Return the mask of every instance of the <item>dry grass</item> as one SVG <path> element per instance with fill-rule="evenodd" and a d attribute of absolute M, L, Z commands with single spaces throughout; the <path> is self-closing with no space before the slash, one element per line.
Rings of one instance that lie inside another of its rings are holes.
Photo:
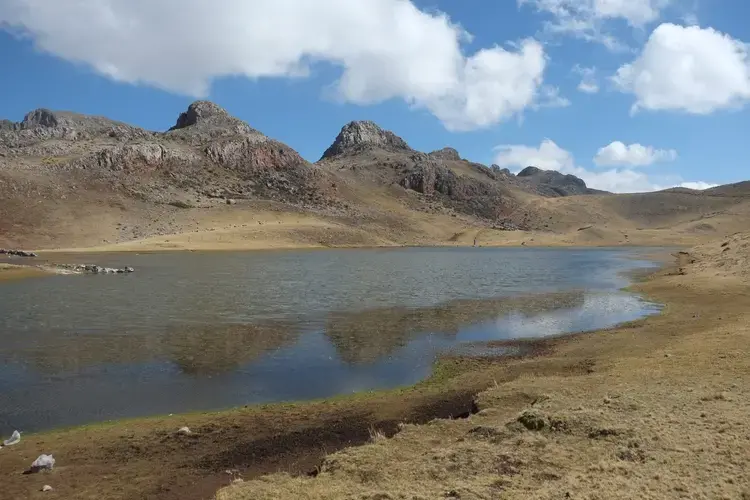
<path fill-rule="evenodd" d="M 328 455 L 316 478 L 273 475 L 220 490 L 217 500 L 278 499 L 411 498 L 511 499 L 714 498 L 737 499 L 750 497 L 750 430 L 745 423 L 750 410 L 750 359 L 745 353 L 750 340 L 750 287 L 744 265 L 749 255 L 746 236 L 737 235 L 723 248 L 721 242 L 698 249 L 678 273 L 666 273 L 639 286 L 643 292 L 669 305 L 664 315 L 605 332 L 561 339 L 548 357 L 523 360 L 507 368 L 519 376 L 492 386 L 477 399 L 481 412 L 463 420 L 437 420 L 427 425 L 405 427 L 395 437 Z M 549 370 L 554 363 L 585 363 L 588 370 Z"/>

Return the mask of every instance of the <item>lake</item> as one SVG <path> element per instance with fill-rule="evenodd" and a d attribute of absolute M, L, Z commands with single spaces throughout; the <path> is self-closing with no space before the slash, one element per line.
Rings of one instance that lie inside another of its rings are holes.
<path fill-rule="evenodd" d="M 55 260 L 137 268 L 129 275 L 54 276 L 0 283 L 0 436 L 15 430 L 32 431 L 118 418 L 217 409 L 256 403 L 311 399 L 412 384 L 429 376 L 434 359 L 442 353 L 503 354 L 495 348 L 484 351 L 480 342 L 538 337 L 603 328 L 658 312 L 660 308 L 620 289 L 628 284 L 627 271 L 654 266 L 640 249 L 569 249 L 410 248 L 396 249 L 252 252 L 186 252 L 60 256 Z"/>

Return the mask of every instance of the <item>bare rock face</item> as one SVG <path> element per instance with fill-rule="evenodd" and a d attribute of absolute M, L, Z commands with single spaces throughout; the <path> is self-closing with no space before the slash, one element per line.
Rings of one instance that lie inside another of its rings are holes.
<path fill-rule="evenodd" d="M 459 152 L 455 149 L 450 147 L 446 147 L 432 152 L 428 155 L 434 158 L 451 161 L 460 161 L 461 159 Z"/>
<path fill-rule="evenodd" d="M 328 159 L 339 156 L 353 154 L 360 152 L 370 147 L 374 147 L 390 151 L 401 152 L 410 152 L 412 150 L 405 141 L 390 131 L 384 130 L 372 121 L 353 121 L 343 127 L 333 143 L 324 153 L 321 159 Z"/>
<path fill-rule="evenodd" d="M 399 184 L 406 189 L 418 192 L 424 195 L 440 199 L 444 204 L 459 212 L 490 220 L 495 220 L 506 215 L 512 204 L 506 197 L 499 185 L 489 179 L 484 181 L 471 177 L 457 175 L 454 171 L 445 165 L 442 160 L 436 159 L 431 155 L 422 153 L 415 153 L 409 158 L 413 165 L 402 179 Z"/>
<path fill-rule="evenodd" d="M 545 194 L 552 196 L 566 196 L 582 194 L 591 194 L 597 191 L 588 188 L 583 180 L 571 174 L 563 174 L 559 172 L 551 170 L 543 170 L 533 166 L 529 166 L 518 173 L 517 178 L 534 185 Z"/>
<path fill-rule="evenodd" d="M 179 115 L 175 125 L 164 134 L 165 138 L 186 142 L 195 145 L 206 145 L 218 139 L 235 138 L 242 140 L 248 136 L 254 136 L 259 140 L 264 140 L 265 136 L 241 120 L 232 116 L 225 110 L 214 103 L 207 101 L 196 101 L 189 106 L 187 110 Z"/>
<path fill-rule="evenodd" d="M 221 122 L 229 120 L 230 116 L 224 109 L 214 103 L 207 101 L 196 101 L 190 105 L 186 111 L 180 114 L 175 125 L 169 130 L 175 130 L 184 128 L 195 125 L 202 124 L 206 122 Z"/>
<path fill-rule="evenodd" d="M 489 169 L 498 175 L 506 177 L 512 177 L 514 176 L 511 171 L 507 168 L 503 168 L 493 163 Z"/>
<path fill-rule="evenodd" d="M 440 163 L 419 153 L 411 158 L 415 161 L 415 167 L 402 179 L 401 184 L 404 188 L 416 191 L 426 195 L 432 195 L 437 192 L 449 196 L 459 193 L 459 180 L 455 173 Z"/>

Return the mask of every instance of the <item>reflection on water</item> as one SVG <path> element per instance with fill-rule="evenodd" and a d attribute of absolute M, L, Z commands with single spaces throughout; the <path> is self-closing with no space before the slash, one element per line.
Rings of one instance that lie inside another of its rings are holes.
<path fill-rule="evenodd" d="M 0 285 L 0 433 L 12 428 L 32 430 L 120 417 L 222 408 L 250 403 L 313 398 L 414 383 L 428 376 L 435 357 L 446 352 L 499 355 L 513 352 L 514 347 L 482 347 L 483 341 L 529 338 L 601 328 L 656 312 L 658 308 L 618 289 L 625 284 L 621 271 L 647 265 L 621 250 L 563 250 L 411 249 L 407 250 L 105 256 L 97 260 L 106 265 L 131 263 L 140 269 L 135 275 L 55 277 Z"/>

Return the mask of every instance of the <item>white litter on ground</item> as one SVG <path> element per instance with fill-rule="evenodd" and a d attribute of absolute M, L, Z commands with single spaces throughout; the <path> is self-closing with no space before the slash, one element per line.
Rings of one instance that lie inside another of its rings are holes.
<path fill-rule="evenodd" d="M 44 470 L 53 470 L 55 463 L 55 458 L 51 455 L 41 454 L 32 464 L 30 469 L 34 472 L 38 472 Z"/>
<path fill-rule="evenodd" d="M 17 444 L 20 442 L 21 438 L 20 432 L 16 430 L 12 434 L 10 438 L 2 442 L 5 446 L 9 446 Z"/>

